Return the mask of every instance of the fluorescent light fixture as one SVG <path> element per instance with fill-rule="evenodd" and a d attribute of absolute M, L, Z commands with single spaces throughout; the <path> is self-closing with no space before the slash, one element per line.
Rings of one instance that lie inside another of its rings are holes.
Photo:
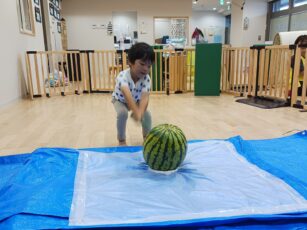
<path fill-rule="evenodd" d="M 214 7 L 213 10 L 215 11 L 217 8 Z"/>
<path fill-rule="evenodd" d="M 230 4 L 230 1 L 227 1 L 226 4 Z"/>

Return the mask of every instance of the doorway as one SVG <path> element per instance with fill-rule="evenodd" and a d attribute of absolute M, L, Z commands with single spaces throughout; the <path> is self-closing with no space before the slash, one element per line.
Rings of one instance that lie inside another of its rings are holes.
<path fill-rule="evenodd" d="M 188 33 L 189 35 L 189 29 L 188 25 L 189 25 L 188 17 L 154 17 L 154 36 L 155 44 L 170 44 L 172 45 L 176 48 L 184 48 L 189 42 L 189 38 Z"/>

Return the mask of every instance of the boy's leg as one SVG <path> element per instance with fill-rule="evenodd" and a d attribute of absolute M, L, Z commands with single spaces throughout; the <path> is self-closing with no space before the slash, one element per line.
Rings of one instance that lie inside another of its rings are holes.
<path fill-rule="evenodd" d="M 117 137 L 120 144 L 125 144 L 126 138 L 126 126 L 128 115 L 128 109 L 126 105 L 116 100 L 113 101 L 113 102 L 117 115 Z"/>
<path fill-rule="evenodd" d="M 143 134 L 144 140 L 145 138 L 151 129 L 152 127 L 152 122 L 151 113 L 147 110 L 146 110 L 143 116 L 142 121 L 142 128 Z"/>

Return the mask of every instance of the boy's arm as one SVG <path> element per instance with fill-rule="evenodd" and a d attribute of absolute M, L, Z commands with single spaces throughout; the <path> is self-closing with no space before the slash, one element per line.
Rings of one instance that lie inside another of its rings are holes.
<path fill-rule="evenodd" d="M 134 101 L 128 86 L 123 86 L 122 85 L 121 90 L 124 96 L 127 103 L 128 107 L 132 112 L 135 119 L 136 120 L 138 121 L 141 120 L 142 114 L 140 111 L 140 110 L 135 102 L 136 101 Z"/>
<path fill-rule="evenodd" d="M 149 76 L 147 75 L 144 80 L 143 85 L 141 96 L 141 101 L 140 99 L 139 107 L 141 114 L 142 117 L 147 108 L 149 101 L 149 97 L 151 85 L 151 80 Z"/>
<path fill-rule="evenodd" d="M 139 105 L 139 109 L 140 111 L 142 117 L 147 108 L 149 100 L 149 92 L 142 92 L 141 97 L 141 99 Z"/>

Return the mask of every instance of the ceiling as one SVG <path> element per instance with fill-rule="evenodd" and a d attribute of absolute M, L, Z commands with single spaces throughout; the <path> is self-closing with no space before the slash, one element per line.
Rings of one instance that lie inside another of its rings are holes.
<path fill-rule="evenodd" d="M 192 10 L 195 11 L 215 11 L 219 13 L 225 15 L 229 15 L 231 12 L 231 8 L 230 10 L 231 4 L 231 0 L 192 0 Z M 221 3 L 219 2 L 223 2 L 223 6 Z"/>

